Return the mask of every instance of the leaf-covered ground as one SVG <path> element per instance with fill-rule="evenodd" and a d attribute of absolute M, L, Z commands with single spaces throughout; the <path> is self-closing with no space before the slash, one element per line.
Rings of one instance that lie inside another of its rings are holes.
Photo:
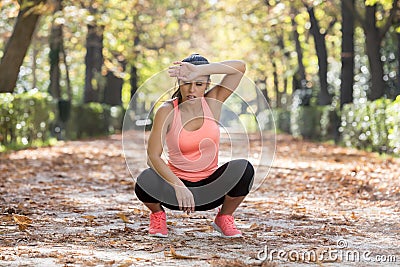
<path fill-rule="evenodd" d="M 250 194 L 235 214 L 238 227 L 244 232 L 244 238 L 224 240 L 209 226 L 217 211 L 198 212 L 188 215 L 175 211 L 167 211 L 170 236 L 166 239 L 147 237 L 148 212 L 134 194 L 134 181 L 126 167 L 121 144 L 121 135 L 101 139 L 60 143 L 56 146 L 19 151 L 0 155 L 0 266 L 292 266 L 308 266 L 313 263 L 324 266 L 395 266 L 400 264 L 400 160 L 346 148 L 297 140 L 285 135 L 277 136 L 275 160 L 267 178 L 258 190 Z M 145 168 L 142 151 L 137 152 L 137 168 L 131 171 L 134 176 Z M 266 172 L 267 166 L 260 165 L 258 170 Z"/>

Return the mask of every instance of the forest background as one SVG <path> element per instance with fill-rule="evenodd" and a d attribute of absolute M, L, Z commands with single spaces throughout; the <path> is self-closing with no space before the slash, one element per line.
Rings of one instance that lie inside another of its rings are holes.
<path fill-rule="evenodd" d="M 5 0 L 0 3 L 0 115 L 0 134 L 1 150 L 51 143 L 55 139 L 73 139 L 121 131 L 123 115 L 131 108 L 139 128 L 146 125 L 143 121 L 160 93 L 156 85 L 137 90 L 153 75 L 166 69 L 173 61 L 181 59 L 194 52 L 204 55 L 214 62 L 234 58 L 246 60 L 248 66 L 246 75 L 260 91 L 270 106 L 260 105 L 261 94 L 250 94 L 246 102 L 255 112 L 254 118 L 240 118 L 249 130 L 254 130 L 254 122 L 260 123 L 260 115 L 267 109 L 276 124 L 258 127 L 290 133 L 295 136 L 317 140 L 333 140 L 349 146 L 398 155 L 400 144 L 399 120 L 400 98 L 395 99 L 400 93 L 400 4 L 398 0 L 299 1 L 256 1 L 214 0 L 190 2 L 186 1 L 121 1 L 81 0 L 21 1 Z M 235 109 L 240 113 L 246 113 L 246 107 L 238 105 Z"/>

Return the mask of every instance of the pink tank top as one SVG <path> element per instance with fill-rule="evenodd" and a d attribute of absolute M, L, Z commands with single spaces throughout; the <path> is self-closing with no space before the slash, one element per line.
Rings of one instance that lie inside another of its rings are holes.
<path fill-rule="evenodd" d="M 201 100 L 203 112 L 203 122 L 202 127 L 194 131 L 187 130 L 182 126 L 181 115 L 178 105 L 178 100 L 177 98 L 173 100 L 174 110 L 174 117 L 170 128 L 166 136 L 166 142 L 168 149 L 168 165 L 174 174 L 180 178 L 186 180 L 193 182 L 199 181 L 209 176 L 217 169 L 220 133 L 218 124 L 215 119 L 204 97 L 202 97 Z"/>

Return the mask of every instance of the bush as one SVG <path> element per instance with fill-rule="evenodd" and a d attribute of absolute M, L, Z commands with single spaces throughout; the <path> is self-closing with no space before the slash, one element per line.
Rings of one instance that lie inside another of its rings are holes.
<path fill-rule="evenodd" d="M 0 150 L 20 148 L 45 144 L 55 140 L 54 135 L 60 138 L 65 136 L 69 139 L 73 139 L 110 134 L 121 130 L 123 121 L 124 109 L 118 106 L 112 107 L 106 104 L 92 103 L 69 106 L 69 101 L 67 107 L 71 112 L 62 116 L 56 102 L 46 93 L 39 92 L 36 89 L 22 94 L 0 93 Z M 67 101 L 58 101 L 65 105 Z M 66 132 L 60 132 L 62 128 Z M 68 122 L 64 122 L 69 118 Z"/>
<path fill-rule="evenodd" d="M 291 120 L 290 128 L 293 136 L 316 140 L 324 140 L 333 139 L 335 130 L 337 123 L 337 116 L 336 111 L 329 106 L 298 106 L 292 108 L 290 115 L 290 122 Z"/>
<path fill-rule="evenodd" d="M 400 135 L 399 128 L 400 120 L 398 115 L 400 111 L 400 96 L 393 102 L 387 99 L 379 99 L 372 102 L 369 101 L 364 104 L 347 104 L 343 107 L 341 121 L 340 131 L 342 135 L 342 140 L 346 146 L 352 146 L 361 149 L 366 149 L 380 152 L 399 153 L 400 141 Z"/>
<path fill-rule="evenodd" d="M 364 148 L 368 147 L 371 142 L 369 124 L 370 119 L 368 115 L 368 109 L 366 105 L 358 104 L 347 104 L 343 106 L 341 120 L 341 126 L 339 130 L 342 136 L 342 140 L 346 146 L 352 146 L 358 148 Z"/>
<path fill-rule="evenodd" d="M 400 109 L 400 96 L 398 96 L 395 101 L 389 104 L 386 108 L 386 121 L 388 137 L 388 142 L 389 148 L 393 150 L 394 153 L 399 154 L 400 154 L 400 115 L 399 117 Z"/>
<path fill-rule="evenodd" d="M 72 105 L 70 119 L 66 126 L 66 134 L 69 139 L 75 139 L 106 135 L 110 134 L 122 129 L 122 124 L 124 112 L 123 107 L 115 106 L 112 107 L 106 104 L 96 103 L 92 102 L 80 105 Z"/>
<path fill-rule="evenodd" d="M 26 93 L 15 95 L 8 93 L 0 93 L 0 144 L 3 150 L 7 147 L 24 147 L 34 145 L 38 145 L 49 140 L 50 136 L 49 126 L 55 118 L 55 105 L 53 100 L 48 94 L 40 92 L 36 90 L 32 90 Z"/>
<path fill-rule="evenodd" d="M 290 111 L 283 109 L 274 109 L 273 112 L 275 123 L 277 130 L 281 132 L 287 133 L 291 133 L 291 115 Z"/>

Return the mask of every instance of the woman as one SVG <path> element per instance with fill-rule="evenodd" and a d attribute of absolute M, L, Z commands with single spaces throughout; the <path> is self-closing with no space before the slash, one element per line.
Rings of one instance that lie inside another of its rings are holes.
<path fill-rule="evenodd" d="M 135 190 L 138 197 L 151 212 L 150 217 L 149 235 L 160 237 L 167 237 L 168 233 L 164 208 L 184 210 L 188 213 L 200 210 L 210 210 L 222 205 L 212 225 L 224 237 L 241 237 L 241 232 L 236 228 L 232 214 L 248 194 L 253 182 L 254 168 L 247 160 L 241 159 L 233 160 L 218 167 L 219 129 L 218 123 L 223 102 L 229 97 L 239 84 L 245 72 L 245 63 L 237 60 L 225 61 L 217 63 L 209 63 L 207 59 L 198 54 L 194 54 L 180 62 L 176 62 L 169 69 L 169 76 L 178 78 L 179 89 L 173 94 L 173 99 L 162 104 L 155 114 L 153 125 L 148 142 L 147 152 L 149 169 L 142 172 L 137 179 Z M 210 78 L 211 74 L 225 74 L 220 84 L 207 91 L 210 84 Z M 165 141 L 168 149 L 168 160 L 167 164 L 161 157 Z"/>

